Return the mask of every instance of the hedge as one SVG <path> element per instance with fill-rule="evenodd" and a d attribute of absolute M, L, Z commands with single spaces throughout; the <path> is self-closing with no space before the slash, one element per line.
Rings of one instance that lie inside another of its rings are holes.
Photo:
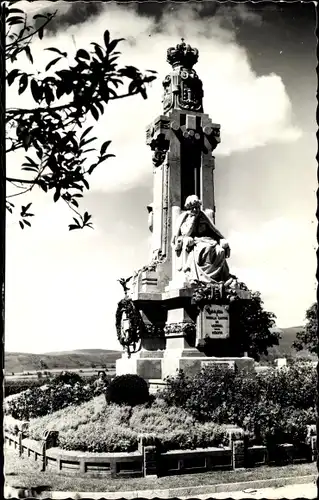
<path fill-rule="evenodd" d="M 29 389 L 19 395 L 13 399 L 6 402 L 6 412 L 15 418 L 21 420 L 27 420 L 53 413 L 59 410 L 73 405 L 77 405 L 90 400 L 95 396 L 101 394 L 105 389 L 105 385 L 95 382 L 89 384 L 85 383 L 77 374 L 67 372 L 52 379 L 46 384 Z M 64 382 L 69 380 L 69 384 Z"/>
<path fill-rule="evenodd" d="M 219 446 L 225 441 L 227 433 L 225 428 L 211 423 L 201 424 L 183 410 L 179 408 L 168 408 L 164 405 L 154 404 L 151 408 L 144 405 L 134 407 L 112 404 L 107 405 L 101 396 L 77 407 L 67 408 L 41 418 L 30 420 L 29 434 L 32 439 L 40 439 L 46 429 L 59 430 L 59 446 L 66 450 L 71 450 L 97 452 L 110 452 L 133 451 L 137 449 L 140 435 L 147 434 L 158 438 L 165 450 L 174 449 L 193 449 L 198 447 Z"/>
<path fill-rule="evenodd" d="M 289 368 L 278 370 L 274 369 L 264 374 L 246 374 L 218 368 L 206 367 L 199 373 L 193 376 L 187 376 L 181 371 L 174 377 L 167 378 L 167 387 L 158 395 L 168 407 L 173 405 L 184 409 L 198 421 L 203 422 L 213 421 L 218 424 L 234 424 L 240 426 L 249 433 L 256 444 L 262 444 L 292 442 L 296 444 L 303 442 L 306 435 L 306 426 L 316 422 L 316 413 L 315 409 L 317 376 L 315 368 L 308 365 L 296 365 Z"/>
<path fill-rule="evenodd" d="M 45 379 L 33 379 L 11 380 L 6 380 L 5 378 L 4 387 L 4 397 L 6 397 L 37 387 L 39 387 L 45 383 Z"/>

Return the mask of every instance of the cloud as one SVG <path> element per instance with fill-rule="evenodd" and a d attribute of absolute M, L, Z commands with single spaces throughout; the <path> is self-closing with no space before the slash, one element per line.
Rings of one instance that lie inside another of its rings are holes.
<path fill-rule="evenodd" d="M 72 54 L 79 48 L 87 48 L 92 41 L 102 43 L 104 30 L 109 28 L 112 38 L 125 37 L 129 40 L 120 44 L 123 64 L 132 64 L 142 69 L 157 69 L 159 76 L 149 89 L 147 102 L 141 96 L 109 103 L 104 116 L 97 122 L 88 117 L 85 127 L 92 125 L 100 143 L 112 138 L 109 151 L 117 155 L 95 171 L 90 183 L 91 191 L 87 201 L 100 196 L 106 200 L 94 209 L 95 231 L 68 232 L 67 225 L 72 215 L 62 203 L 53 204 L 51 197 L 37 190 L 32 193 L 32 199 L 37 207 L 32 229 L 23 231 L 14 225 L 14 219 L 8 219 L 7 250 L 6 349 L 38 352 L 87 347 L 118 348 L 114 325 L 114 312 L 122 291 L 116 280 L 121 276 L 129 276 L 133 270 L 147 263 L 147 222 L 139 214 L 127 216 L 129 198 L 144 206 L 152 185 L 152 170 L 151 153 L 145 143 L 145 127 L 161 112 L 161 81 L 171 69 L 166 62 L 166 49 L 176 44 L 182 35 L 201 52 L 196 69 L 204 84 L 204 105 L 212 120 L 222 125 L 222 142 L 215 153 L 226 156 L 232 153 L 248 151 L 263 145 L 296 141 L 301 132 L 293 125 L 291 103 L 283 81 L 275 74 L 257 76 L 252 68 L 247 51 L 237 43 L 235 30 L 220 23 L 222 18 L 214 14 L 202 16 L 199 6 L 192 9 L 189 5 L 173 3 L 174 11 L 163 10 L 161 17 L 137 15 L 135 3 L 123 5 L 103 3 L 103 12 L 83 23 L 77 23 L 32 44 L 36 69 L 42 69 L 53 57 L 43 48 L 55 46 Z M 309 276 L 315 267 L 312 253 L 307 250 L 312 239 L 309 228 L 304 229 L 301 222 L 280 219 L 261 225 L 258 232 L 249 231 L 242 225 L 242 231 L 228 234 L 232 250 L 231 269 L 252 287 L 262 291 L 267 309 L 273 311 L 288 324 L 298 322 L 313 299 L 309 287 Z M 7 94 L 7 106 L 32 106 L 32 100 L 27 93 L 18 98 L 17 87 L 11 86 Z M 18 173 L 23 158 L 20 152 L 8 158 L 8 172 Z M 236 196 L 226 204 L 225 212 L 236 209 Z M 112 201 L 120 191 L 124 201 L 112 207 Z M 28 61 L 21 56 L 17 67 L 29 69 Z M 132 188 L 137 186 L 144 190 L 144 198 Z M 28 2 L 29 8 L 38 9 L 39 3 Z M 65 11 L 69 10 L 70 2 L 61 2 Z"/>
<path fill-rule="evenodd" d="M 132 64 L 142 69 L 157 69 L 158 78 L 149 89 L 147 101 L 138 96 L 109 103 L 104 114 L 97 123 L 89 115 L 85 126 L 94 125 L 94 131 L 101 143 L 108 138 L 112 140 L 111 150 L 117 156 L 97 169 L 92 176 L 91 187 L 107 191 L 126 190 L 141 183 L 148 184 L 151 178 L 151 154 L 145 143 L 145 128 L 157 115 L 161 114 L 162 79 L 171 70 L 166 61 L 166 49 L 176 44 L 182 36 L 187 37 L 187 42 L 199 48 L 200 54 L 196 72 L 203 79 L 205 112 L 210 114 L 213 121 L 221 124 L 222 141 L 216 151 L 216 155 L 227 155 L 239 151 L 244 151 L 272 143 L 297 141 L 302 132 L 292 123 L 292 107 L 282 79 L 276 74 L 257 76 L 252 68 L 247 51 L 236 42 L 235 33 L 221 25 L 222 14 L 201 16 L 201 7 L 196 4 L 188 5 L 176 4 L 173 14 L 165 9 L 158 21 L 155 17 L 137 15 L 135 3 L 123 6 L 114 3 L 102 4 L 102 14 L 71 25 L 66 25 L 62 32 L 44 37 L 42 41 L 36 40 L 32 45 L 36 66 L 42 69 L 52 56 L 42 49 L 53 45 L 62 49 L 68 48 L 70 54 L 75 52 L 74 39 L 77 48 L 89 47 L 91 41 L 102 42 L 105 29 L 110 28 L 112 38 L 123 37 L 128 39 L 119 46 L 122 53 L 121 64 Z M 8 106 L 17 102 L 16 87 L 10 87 L 8 93 Z M 234 9 L 231 16 L 248 16 L 246 10 Z M 25 92 L 20 100 L 25 105 L 31 105 L 32 101 Z M 71 7 L 61 15 L 71 15 L 73 11 Z"/>
<path fill-rule="evenodd" d="M 250 289 L 260 291 L 264 300 L 266 308 L 276 313 L 280 321 L 279 326 L 284 327 L 299 324 L 310 304 L 315 300 L 316 288 L 315 270 L 316 266 L 316 236 L 314 230 L 314 226 L 311 222 L 307 224 L 304 219 L 292 219 L 281 217 L 266 221 L 253 230 L 239 231 L 230 231 L 229 238 L 232 254 L 230 261 L 231 270 L 238 278 L 246 283 Z M 313 276 L 311 287 L 309 276 Z M 279 296 L 282 300 L 278 301 Z"/>

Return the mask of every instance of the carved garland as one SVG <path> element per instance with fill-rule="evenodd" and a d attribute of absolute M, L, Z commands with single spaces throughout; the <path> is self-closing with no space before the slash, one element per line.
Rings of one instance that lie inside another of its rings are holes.
<path fill-rule="evenodd" d="M 243 282 L 238 282 L 236 278 L 232 277 L 235 282 L 235 286 L 229 286 L 234 284 L 232 283 L 216 283 L 208 283 L 198 282 L 195 284 L 191 303 L 201 308 L 206 304 L 208 304 L 212 302 L 216 304 L 223 304 L 232 302 L 241 298 L 241 291 L 249 292 L 247 287 Z"/>
<path fill-rule="evenodd" d="M 164 327 L 164 333 L 167 335 L 171 335 L 183 333 L 183 334 L 190 335 L 196 333 L 196 327 L 195 323 L 189 322 L 182 322 L 178 323 L 173 323 L 169 324 Z"/>
<path fill-rule="evenodd" d="M 138 351 L 138 347 L 137 346 L 143 334 L 144 324 L 141 317 L 139 312 L 135 306 L 133 300 L 128 298 L 123 298 L 118 304 L 116 315 L 116 324 L 117 338 L 120 343 L 126 350 L 129 358 L 133 352 L 134 353 Z M 129 321 L 129 327 L 124 333 L 122 326 L 122 318 L 125 311 L 126 317 Z M 133 346 L 133 350 L 131 350 L 131 346 Z"/>

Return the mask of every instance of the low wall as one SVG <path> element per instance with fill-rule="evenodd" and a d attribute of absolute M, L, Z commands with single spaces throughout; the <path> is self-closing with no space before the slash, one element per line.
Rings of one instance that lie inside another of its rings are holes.
<path fill-rule="evenodd" d="M 124 477 L 163 476 L 226 469 L 234 469 L 264 465 L 273 462 L 265 446 L 246 446 L 238 429 L 230 429 L 229 446 L 218 448 L 214 447 L 191 450 L 176 450 L 161 452 L 159 447 L 141 438 L 137 452 L 126 453 L 83 453 L 63 450 L 56 447 L 48 448 L 49 444 L 46 440 L 40 441 L 23 438 L 22 430 L 15 435 L 5 431 L 5 442 L 16 449 L 20 456 L 25 455 L 38 462 L 42 471 L 49 470 L 70 473 L 97 475 L 109 475 L 113 477 Z M 277 458 L 282 465 L 302 461 L 310 462 L 316 460 L 317 454 L 316 436 L 311 435 L 309 443 L 305 443 L 304 453 L 300 457 L 300 450 L 296 450 L 290 443 L 277 445 L 275 452 Z"/>

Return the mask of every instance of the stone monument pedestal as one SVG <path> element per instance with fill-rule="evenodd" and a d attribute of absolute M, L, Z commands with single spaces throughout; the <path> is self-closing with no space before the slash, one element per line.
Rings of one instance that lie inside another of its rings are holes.
<path fill-rule="evenodd" d="M 140 347 L 138 351 L 130 355 L 123 353 L 122 357 L 116 361 L 116 374 L 120 375 L 129 373 L 136 374 L 142 377 L 149 383 L 151 391 L 164 386 L 166 377 L 175 376 L 180 369 L 190 375 L 197 373 L 206 366 L 216 366 L 233 370 L 254 371 L 254 360 L 231 348 L 232 342 L 229 331 L 229 318 L 223 314 L 229 305 L 211 304 L 200 309 L 192 303 L 193 289 L 189 287 L 181 289 L 169 290 L 157 295 L 145 293 L 138 293 L 134 301 L 140 312 L 145 326 L 145 330 L 140 342 Z"/>

